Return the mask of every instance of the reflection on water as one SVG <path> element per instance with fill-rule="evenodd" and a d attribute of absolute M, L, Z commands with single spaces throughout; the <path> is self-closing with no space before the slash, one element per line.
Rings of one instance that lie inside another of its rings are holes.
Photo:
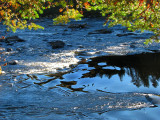
<path fill-rule="evenodd" d="M 53 80 L 59 81 L 58 83 L 53 85 L 60 87 L 67 88 L 73 91 L 81 91 L 85 92 L 86 90 L 83 88 L 88 88 L 94 86 L 95 86 L 95 89 L 100 89 L 107 86 L 108 88 L 109 86 L 112 88 L 111 92 L 114 89 L 110 86 L 116 86 L 116 84 L 122 84 L 116 89 L 120 88 L 121 90 L 123 89 L 119 87 L 123 84 L 117 81 L 121 80 L 120 81 L 126 81 L 127 79 L 131 80 L 126 83 L 124 82 L 123 85 L 127 88 L 128 84 L 132 84 L 133 85 L 128 87 L 132 88 L 131 87 L 135 86 L 138 88 L 141 86 L 148 88 L 152 87 L 157 89 L 160 76 L 160 53 L 146 53 L 148 54 L 143 53 L 143 54 L 130 55 L 120 56 L 103 56 L 92 58 L 87 62 L 79 62 L 79 65 L 75 66 L 76 67 L 71 70 L 66 72 L 61 72 L 53 74 L 48 74 L 47 76 L 51 78 L 40 82 L 38 81 L 34 83 L 40 85 L 45 85 L 49 86 L 51 85 Z M 108 81 L 106 80 L 110 80 L 110 82 Z M 53 88 L 55 87 L 50 87 Z"/>
<path fill-rule="evenodd" d="M 83 88 L 72 88 L 72 85 L 76 85 L 77 83 L 77 81 L 59 81 L 62 83 L 60 85 L 56 85 L 58 86 L 65 87 L 70 89 L 74 91 L 83 91 Z"/>
<path fill-rule="evenodd" d="M 89 90 L 87 89 L 86 91 L 86 88 L 92 88 L 90 90 L 92 89 L 96 90 L 98 89 L 103 90 L 100 88 L 109 88 L 113 89 L 108 91 L 112 92 L 116 87 L 117 91 L 119 87 L 119 91 L 123 91 L 121 87 L 123 83 L 124 88 L 125 86 L 125 91 L 128 91 L 128 87 L 133 89 L 138 88 L 141 86 L 144 88 L 157 88 L 160 76 L 160 53 L 146 53 L 148 54 L 143 53 L 143 54 L 130 55 L 120 56 L 103 56 L 92 58 L 89 61 L 81 62 L 76 66 L 75 66 L 69 71 L 50 74 L 45 75 L 47 79 L 41 80 L 43 79 L 39 76 L 36 78 L 34 84 L 48 86 L 50 90 L 56 87 L 61 87 L 66 88 L 72 91 L 81 91 L 85 92 Z M 133 84 L 131 85 L 129 87 L 129 84 Z M 57 82 L 52 82 L 55 81 Z"/>
<path fill-rule="evenodd" d="M 148 87 L 151 85 L 149 84 L 151 81 L 152 85 L 152 86 L 157 87 L 160 76 L 160 53 L 146 53 L 148 54 L 143 53 L 143 54 L 130 55 L 120 56 L 104 56 L 93 58 L 87 63 L 89 67 L 95 67 L 87 73 L 83 74 L 83 76 L 81 77 L 85 78 L 89 77 L 91 78 L 97 76 L 97 75 L 101 77 L 104 75 L 110 78 L 114 75 L 117 74 L 120 78 L 122 80 L 125 73 L 127 73 L 132 79 L 132 83 L 138 87 L 143 86 Z M 103 64 L 98 64 L 101 63 Z"/>
<path fill-rule="evenodd" d="M 75 65 L 68 71 L 50 74 L 38 74 L 40 75 L 32 74 L 12 76 L 9 81 L 5 81 L 6 77 L 0 81 L 2 85 L 0 88 L 0 100 L 1 104 L 0 109 L 0 119 L 4 120 L 12 118 L 16 120 L 22 117 L 26 120 L 30 119 L 34 120 L 41 119 L 52 119 L 53 117 L 61 119 L 58 120 L 63 120 L 67 117 L 69 119 L 95 119 L 95 117 L 99 118 L 109 118 L 109 115 L 113 112 L 117 113 L 116 118 L 120 118 L 118 113 L 135 113 L 141 117 L 138 118 L 143 118 L 152 117 L 159 118 L 156 113 L 160 111 L 155 108 L 159 108 L 160 100 L 160 96 L 153 91 L 160 92 L 158 86 L 160 75 L 159 67 L 160 63 L 159 64 L 160 53 L 146 53 L 148 54 L 143 54 L 120 56 L 104 56 L 92 58 L 89 60 L 84 60 L 80 61 L 78 65 Z M 148 114 L 151 110 L 155 110 L 156 115 Z M 147 117 L 146 117 L 142 114 L 147 114 Z M 130 116 L 134 118 L 136 116 L 132 115 Z M 10 81 L 11 85 L 8 84 Z M 149 88 L 150 92 L 147 91 Z M 110 115 L 113 117 L 114 115 Z"/>

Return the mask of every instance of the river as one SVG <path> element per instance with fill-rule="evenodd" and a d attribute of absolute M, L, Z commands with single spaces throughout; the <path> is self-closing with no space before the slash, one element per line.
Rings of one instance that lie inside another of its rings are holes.
<path fill-rule="evenodd" d="M 7 62 L 8 66 L 2 66 L 2 73 L 0 76 L 0 119 L 5 120 L 66 120 L 70 119 L 75 120 L 129 120 L 143 120 L 141 119 L 150 120 L 159 120 L 159 105 L 160 101 L 159 94 L 160 89 L 159 84 L 160 72 L 160 62 L 159 43 L 144 45 L 144 40 L 148 38 L 154 33 L 147 31 L 140 33 L 139 31 L 133 32 L 128 31 L 125 27 L 118 25 L 108 29 L 107 26 L 103 26 L 104 18 L 87 18 L 80 21 L 72 21 L 66 25 L 53 25 L 53 21 L 51 19 L 43 18 L 35 22 L 45 27 L 45 30 L 19 30 L 15 33 L 8 33 L 8 37 L 13 37 L 14 39 L 8 39 L 8 41 L 1 41 L 1 47 L 5 49 L 1 57 L 6 58 L 6 61 L 1 61 L 2 65 Z M 63 47 L 55 49 L 50 43 L 61 40 L 65 45 Z M 1 25 L 1 35 L 5 34 L 5 27 Z"/>

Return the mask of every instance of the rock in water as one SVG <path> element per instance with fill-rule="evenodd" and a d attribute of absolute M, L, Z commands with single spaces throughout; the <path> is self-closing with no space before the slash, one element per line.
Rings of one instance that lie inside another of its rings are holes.
<path fill-rule="evenodd" d="M 10 36 L 12 37 L 7 37 L 5 40 L 5 42 L 24 42 L 26 41 L 22 39 L 17 36 Z"/>
<path fill-rule="evenodd" d="M 83 23 L 85 24 L 72 24 L 67 27 L 70 28 L 82 28 L 80 29 L 85 28 L 87 27 L 87 23 Z"/>
<path fill-rule="evenodd" d="M 120 37 L 132 35 L 138 35 L 134 33 L 125 33 L 123 34 L 117 34 L 118 37 Z"/>
<path fill-rule="evenodd" d="M 65 44 L 63 41 L 57 40 L 58 41 L 49 42 L 53 49 L 62 48 L 66 45 Z"/>
<path fill-rule="evenodd" d="M 13 61 L 9 61 L 8 64 L 11 65 L 17 65 L 18 63 L 18 61 L 16 60 L 11 60 Z"/>
<path fill-rule="evenodd" d="M 160 95 L 158 95 L 150 94 L 146 96 L 146 99 L 151 102 L 151 103 L 156 105 L 160 105 Z"/>
<path fill-rule="evenodd" d="M 109 34 L 113 32 L 112 30 L 102 29 L 98 30 L 96 30 L 92 32 L 87 33 L 89 34 Z"/>
<path fill-rule="evenodd" d="M 11 48 L 7 48 L 7 52 L 10 52 L 14 50 Z"/>

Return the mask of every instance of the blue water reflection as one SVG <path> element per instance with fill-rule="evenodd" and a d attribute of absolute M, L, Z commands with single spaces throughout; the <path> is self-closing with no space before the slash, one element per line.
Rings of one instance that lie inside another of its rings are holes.
<path fill-rule="evenodd" d="M 0 107 L 1 112 L 0 117 L 3 120 L 7 118 L 19 119 L 24 115 L 24 120 L 33 119 L 31 120 L 44 119 L 52 119 L 55 115 L 56 120 L 75 119 L 80 119 L 84 120 L 91 119 L 99 119 L 106 120 L 104 119 L 114 120 L 116 119 L 129 120 L 127 119 L 134 120 L 135 118 L 139 120 L 144 119 L 149 119 L 159 120 L 159 104 L 160 98 L 159 93 L 160 89 L 159 85 L 160 71 L 160 64 L 159 59 L 160 53 L 150 53 L 146 54 L 133 55 L 119 56 L 106 56 L 96 57 L 82 63 L 81 62 L 68 71 L 56 73 L 47 74 L 31 75 L 23 75 L 15 76 L 16 81 L 12 81 L 13 78 L 8 82 L 12 82 L 12 86 L 8 86 L 7 82 L 5 86 L 0 87 L 1 88 L 0 101 L 2 104 Z"/>

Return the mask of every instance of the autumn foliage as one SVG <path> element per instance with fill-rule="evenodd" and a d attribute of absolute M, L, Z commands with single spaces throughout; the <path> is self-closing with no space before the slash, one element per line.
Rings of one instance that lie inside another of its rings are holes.
<path fill-rule="evenodd" d="M 26 21 L 29 20 L 39 18 L 39 14 L 42 14 L 44 9 L 45 9 L 49 8 L 52 4 L 52 0 L 0 0 L 0 21 L 2 21 L 4 25 L 6 25 L 9 27 L 6 29 L 10 30 L 11 29 L 14 33 L 16 30 L 17 29 L 23 29 L 28 28 L 30 29 L 35 28 L 33 29 L 43 28 L 33 23 L 30 23 L 30 24 Z"/>
<path fill-rule="evenodd" d="M 59 7 L 59 12 L 62 14 L 57 17 L 52 20 L 54 20 L 54 24 L 61 24 L 59 23 L 65 24 L 71 20 L 69 19 L 74 19 L 78 20 L 82 18 L 84 13 L 83 10 L 85 9 L 89 11 L 93 10 L 97 10 L 101 11 L 102 16 L 106 17 L 106 22 L 105 20 L 104 24 L 108 24 L 109 22 L 109 26 L 113 26 L 119 24 L 120 24 L 127 27 L 128 29 L 133 31 L 137 30 L 141 30 L 142 32 L 145 30 L 153 31 L 155 35 L 149 40 L 145 43 L 151 42 L 153 40 L 159 41 L 158 36 L 159 38 L 160 32 L 159 33 L 160 19 L 160 5 L 159 0 L 0 0 L 0 21 L 4 23 L 3 24 L 8 26 L 7 29 L 12 31 L 15 32 L 17 28 L 18 29 L 23 29 L 27 28 L 30 29 L 34 28 L 32 29 L 44 28 L 42 27 L 29 21 L 30 20 L 39 18 L 39 14 L 43 14 L 43 10 L 47 9 L 51 7 Z"/>

